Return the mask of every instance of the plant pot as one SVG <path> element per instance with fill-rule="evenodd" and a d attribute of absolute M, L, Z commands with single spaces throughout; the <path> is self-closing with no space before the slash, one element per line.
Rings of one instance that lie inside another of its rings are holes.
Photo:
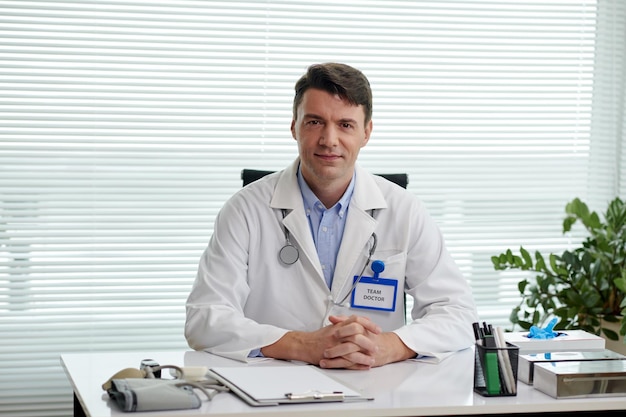
<path fill-rule="evenodd" d="M 626 345 L 624 342 L 624 337 L 620 335 L 618 341 L 610 340 L 605 337 L 606 343 L 606 348 L 613 351 L 621 354 L 626 355 Z M 619 334 L 620 327 L 621 323 L 619 322 L 606 322 L 603 320 L 601 320 L 601 326 L 612 330 Z"/>

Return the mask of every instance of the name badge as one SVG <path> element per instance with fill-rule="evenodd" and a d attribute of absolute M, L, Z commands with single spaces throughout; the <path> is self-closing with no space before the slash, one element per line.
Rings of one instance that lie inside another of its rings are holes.
<path fill-rule="evenodd" d="M 397 292 L 398 280 L 392 279 L 367 277 L 363 276 L 358 283 L 352 293 L 351 298 L 351 308 L 358 308 L 387 311 L 395 311 Z M 355 281 L 359 278 L 355 275 L 354 279 Z"/>

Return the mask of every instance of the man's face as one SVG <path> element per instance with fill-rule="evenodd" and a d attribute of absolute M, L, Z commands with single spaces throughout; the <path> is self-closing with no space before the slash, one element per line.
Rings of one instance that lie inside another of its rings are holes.
<path fill-rule="evenodd" d="M 372 127 L 372 122 L 365 123 L 365 115 L 362 105 L 354 106 L 337 96 L 318 89 L 309 89 L 304 93 L 302 102 L 297 109 L 297 119 L 292 121 L 291 127 L 292 135 L 298 143 L 302 174 L 313 191 L 320 187 L 335 185 L 347 186 L 353 175 L 355 163 L 361 148 L 368 142 Z"/>

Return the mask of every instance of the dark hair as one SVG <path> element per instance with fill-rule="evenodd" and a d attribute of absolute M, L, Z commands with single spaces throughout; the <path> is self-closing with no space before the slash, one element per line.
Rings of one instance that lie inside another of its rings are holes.
<path fill-rule="evenodd" d="M 297 108 L 302 103 L 304 92 L 310 88 L 319 89 L 338 96 L 354 105 L 363 105 L 365 116 L 365 123 L 368 123 L 372 117 L 372 94 L 369 81 L 361 71 L 345 64 L 337 63 L 311 64 L 306 73 L 295 83 L 295 95 L 293 105 L 293 118 L 296 119 L 297 115 Z"/>

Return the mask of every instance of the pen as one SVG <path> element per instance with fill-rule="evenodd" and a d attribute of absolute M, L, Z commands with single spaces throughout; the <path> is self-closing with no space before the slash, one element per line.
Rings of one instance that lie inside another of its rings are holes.
<path fill-rule="evenodd" d="M 507 348 L 506 341 L 503 329 L 500 327 L 496 327 L 496 331 L 495 334 L 497 347 L 500 348 L 498 352 L 501 363 L 501 371 L 503 375 L 508 393 L 515 394 L 517 392 L 515 375 L 512 368 L 511 361 Z"/>
<path fill-rule="evenodd" d="M 313 400 L 318 401 L 340 401 L 344 400 L 344 396 L 343 392 L 339 391 L 331 392 L 309 391 L 304 393 L 299 394 L 293 393 L 286 393 L 285 397 L 293 401 L 309 401 Z"/>
<path fill-rule="evenodd" d="M 479 322 L 475 322 L 472 324 L 475 337 L 476 342 L 477 341 L 481 339 L 480 332 Z"/>
<path fill-rule="evenodd" d="M 484 359 L 480 352 L 478 347 L 475 347 L 475 353 L 474 374 L 476 379 L 475 382 L 475 386 L 481 387 L 485 387 L 484 370 Z M 482 346 L 482 341 L 483 337 L 480 326 L 478 322 L 474 322 L 472 325 L 476 341 L 476 346 Z"/>

